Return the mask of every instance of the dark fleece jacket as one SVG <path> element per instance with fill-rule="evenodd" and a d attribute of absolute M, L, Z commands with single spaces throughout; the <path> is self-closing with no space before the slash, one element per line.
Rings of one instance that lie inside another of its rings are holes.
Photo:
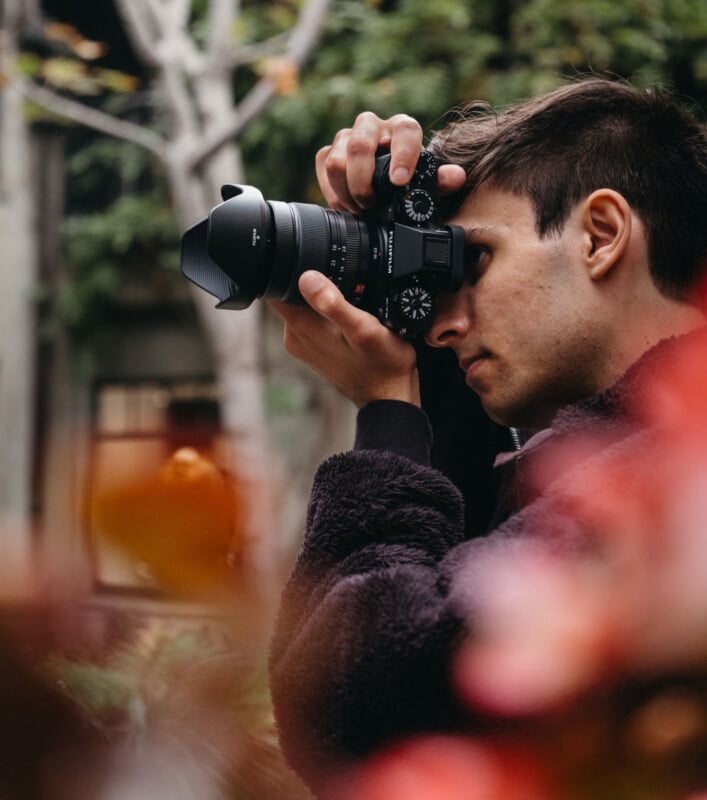
<path fill-rule="evenodd" d="M 428 464 L 424 416 L 416 410 L 385 405 L 379 412 L 402 423 L 382 425 L 374 410 L 365 411 L 355 450 L 326 460 L 315 477 L 302 550 L 284 592 L 271 650 L 271 690 L 283 750 L 292 767 L 317 791 L 332 771 L 361 758 L 386 742 L 413 732 L 468 729 L 483 723 L 456 702 L 449 680 L 450 662 L 461 637 L 474 632 L 474 573 L 479 554 L 490 548 L 500 552 L 518 537 L 540 537 L 558 547 L 591 547 L 591 532 L 571 500 L 589 470 L 599 469 L 644 445 L 651 434 L 635 400 L 645 392 L 645 374 L 660 371 L 660 363 L 670 356 L 676 340 L 668 340 L 649 352 L 613 388 L 558 413 L 550 430 L 535 436 L 516 454 L 502 457 L 506 488 L 495 515 L 489 513 L 488 493 L 495 481 L 478 478 L 476 485 L 455 485 L 448 475 L 460 466 L 443 471 Z M 582 458 L 546 481 L 539 493 L 533 472 L 550 443 L 591 435 L 594 448 L 582 448 Z M 485 520 L 494 517 L 495 530 L 482 538 L 469 522 L 477 513 Z M 485 432 L 485 444 L 500 438 Z"/>

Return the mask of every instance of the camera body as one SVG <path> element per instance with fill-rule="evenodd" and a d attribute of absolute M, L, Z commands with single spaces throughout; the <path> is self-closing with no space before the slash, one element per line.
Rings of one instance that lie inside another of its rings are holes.
<path fill-rule="evenodd" d="M 456 291 L 461 285 L 463 274 L 464 233 L 462 228 L 456 226 L 438 227 L 438 214 L 437 159 L 428 151 L 422 150 L 409 184 L 401 187 L 393 186 L 389 179 L 390 155 L 377 158 L 373 181 L 376 204 L 371 216 L 387 228 L 386 260 L 378 273 L 381 279 L 376 296 L 375 307 L 368 309 L 384 323 L 404 336 L 414 336 L 427 330 L 430 324 L 434 298 L 442 291 Z"/>
<path fill-rule="evenodd" d="M 351 303 L 375 315 L 384 324 L 409 339 L 425 332 L 430 325 L 434 298 L 441 292 L 454 292 L 461 286 L 463 275 L 464 231 L 458 226 L 440 226 L 437 216 L 437 159 L 427 151 L 422 151 L 412 178 L 405 187 L 393 187 L 388 176 L 390 155 L 377 158 L 373 180 L 375 207 L 359 216 L 310 204 L 265 201 L 261 193 L 253 186 L 229 185 L 222 187 L 223 200 L 205 219 L 186 231 L 182 239 L 181 271 L 198 286 L 218 298 L 218 308 L 243 309 L 258 297 L 289 302 L 303 302 L 296 285 L 300 275 L 307 269 L 317 269 L 329 277 Z"/>

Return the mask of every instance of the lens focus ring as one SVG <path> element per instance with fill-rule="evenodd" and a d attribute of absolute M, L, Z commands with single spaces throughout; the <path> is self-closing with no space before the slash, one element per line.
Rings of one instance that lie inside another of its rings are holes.
<path fill-rule="evenodd" d="M 360 258 L 368 239 L 365 225 L 347 212 L 327 210 L 315 205 L 293 203 L 291 206 L 295 222 L 296 238 L 296 267 L 293 285 L 289 296 L 296 296 L 296 283 L 300 274 L 307 269 L 315 269 L 325 274 L 337 285 L 348 300 L 352 300 L 356 284 L 362 280 Z"/>
<path fill-rule="evenodd" d="M 354 295 L 357 282 L 361 281 L 359 257 L 361 250 L 361 235 L 364 227 L 352 216 L 346 214 L 344 218 L 346 230 L 345 247 L 341 287 L 342 292 L 347 299 L 351 299 Z"/>
<path fill-rule="evenodd" d="M 296 247 L 296 266 L 291 287 L 290 297 L 297 297 L 296 287 L 299 276 L 307 269 L 314 269 L 329 275 L 330 228 L 325 215 L 325 210 L 315 205 L 291 203 L 295 225 Z"/>

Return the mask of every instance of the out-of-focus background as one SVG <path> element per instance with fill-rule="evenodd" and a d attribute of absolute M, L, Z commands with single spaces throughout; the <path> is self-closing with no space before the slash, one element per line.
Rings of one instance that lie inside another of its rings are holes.
<path fill-rule="evenodd" d="M 233 0 L 3 0 L 0 9 L 0 592 L 3 609 L 0 646 L 8 656 L 4 686 L 13 698 L 0 724 L 2 797 L 104 797 L 235 798 L 308 797 L 279 755 L 265 681 L 267 643 L 278 595 L 301 540 L 307 493 L 317 463 L 351 444 L 353 410 L 338 394 L 282 353 L 280 322 L 260 302 L 240 312 L 216 311 L 211 297 L 190 286 L 178 271 L 180 234 L 218 202 L 221 183 L 254 183 L 268 199 L 320 203 L 313 165 L 315 151 L 366 108 L 384 116 L 406 111 L 431 133 L 451 107 L 475 98 L 499 105 L 550 89 L 569 77 L 592 72 L 670 85 L 695 109 L 707 109 L 707 3 L 698 0 Z M 96 766 L 76 789 L 76 742 Z"/>

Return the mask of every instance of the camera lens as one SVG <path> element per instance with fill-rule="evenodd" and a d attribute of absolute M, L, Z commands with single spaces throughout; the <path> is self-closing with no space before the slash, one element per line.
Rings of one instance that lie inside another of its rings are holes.
<path fill-rule="evenodd" d="M 385 230 L 366 223 L 347 212 L 329 210 L 316 205 L 270 201 L 267 205 L 271 208 L 273 232 L 272 241 L 273 245 L 269 280 L 263 291 L 264 298 L 291 301 L 301 299 L 296 285 L 300 275 L 310 268 L 326 274 L 339 288 L 350 302 L 362 298 L 371 276 L 371 265 L 379 258 L 381 238 L 385 238 Z"/>
<path fill-rule="evenodd" d="M 219 298 L 221 308 L 244 308 L 260 297 L 288 302 L 300 300 L 297 284 L 300 274 L 309 269 L 319 270 L 333 280 L 348 300 L 363 306 L 369 279 L 377 273 L 376 266 L 384 249 L 387 236 L 385 227 L 367 223 L 347 212 L 330 210 L 311 204 L 265 201 L 258 190 L 249 186 L 228 186 L 223 189 L 225 201 L 213 209 L 208 219 L 190 229 L 182 239 L 182 271 L 193 281 Z"/>
<path fill-rule="evenodd" d="M 419 180 L 399 189 L 385 183 L 385 156 L 376 189 L 377 204 L 366 216 L 359 217 L 347 212 L 327 209 L 313 204 L 266 201 L 258 188 L 245 185 L 227 185 L 221 188 L 224 202 L 213 208 L 208 217 L 185 232 L 182 241 L 181 271 L 196 285 L 218 298 L 221 309 L 245 309 L 257 298 L 291 302 L 302 301 L 297 283 L 304 270 L 315 269 L 330 278 L 339 288 L 346 300 L 377 317 L 382 323 L 404 336 L 412 338 L 427 330 L 431 321 L 434 298 L 441 292 L 457 291 L 463 276 L 464 232 L 460 226 L 435 226 L 435 172 L 419 167 Z"/>

